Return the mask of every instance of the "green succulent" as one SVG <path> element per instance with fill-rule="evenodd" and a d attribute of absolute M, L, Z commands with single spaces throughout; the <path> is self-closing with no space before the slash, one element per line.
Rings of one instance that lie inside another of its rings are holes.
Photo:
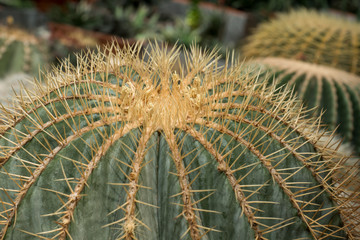
<path fill-rule="evenodd" d="M 280 57 L 294 59 L 317 64 L 331 66 L 337 68 L 359 75 L 360 73 L 360 23 L 347 21 L 346 20 L 311 10 L 302 9 L 284 14 L 279 14 L 278 17 L 269 22 L 262 23 L 248 39 L 246 44 L 243 46 L 242 51 L 245 57 L 249 58 L 254 57 Z"/>
<path fill-rule="evenodd" d="M 360 122 L 358 121 L 360 118 L 360 77 L 356 75 L 340 70 L 334 68 L 288 59 L 272 57 L 257 59 L 252 61 L 257 63 L 264 73 L 263 76 L 268 79 L 271 85 L 274 80 L 279 88 L 285 85 L 289 85 L 309 109 L 313 109 L 309 113 L 309 115 L 323 115 L 322 120 L 327 128 L 333 130 L 337 128 L 337 132 L 355 147 L 356 152 L 360 154 Z"/>
<path fill-rule="evenodd" d="M 142 40 L 150 38 L 155 38 L 158 29 L 159 15 L 155 14 L 151 14 L 150 10 L 147 6 L 143 5 L 136 9 L 130 6 L 130 7 L 117 6 L 114 10 L 115 25 L 114 26 L 114 32 L 123 37 L 130 37 L 134 38 L 138 40 Z"/>
<path fill-rule="evenodd" d="M 66 1 L 66 3 L 62 5 L 56 5 L 55 3 L 48 13 L 48 18 L 53 22 L 55 22 L 80 27 L 84 29 L 95 31 L 110 32 L 113 24 L 111 15 L 103 7 L 86 0 L 80 0 L 78 1 Z"/>
<path fill-rule="evenodd" d="M 17 8 L 29 8 L 34 7 L 34 3 L 30 0 L 0 0 L 0 3 L 6 6 L 6 5 L 9 6 Z"/>
<path fill-rule="evenodd" d="M 180 18 L 176 18 L 174 21 L 174 24 L 165 26 L 161 33 L 161 38 L 169 42 L 182 44 L 188 47 L 190 47 L 192 43 L 197 42 L 201 42 L 202 39 L 200 30 L 198 29 L 192 29 L 184 20 Z"/>
<path fill-rule="evenodd" d="M 0 26 L 0 78 L 10 74 L 19 73 L 25 73 L 34 75 L 38 77 L 40 67 L 44 66 L 45 58 L 45 53 L 46 51 L 43 43 L 40 43 L 39 39 L 33 35 L 21 29 L 10 26 Z"/>
<path fill-rule="evenodd" d="M 1 239 L 240 239 L 357 239 L 359 222 L 357 169 L 346 165 L 346 159 L 328 145 L 331 139 L 323 142 L 323 134 L 318 127 L 319 120 L 303 118 L 303 111 L 295 100 L 284 93 L 276 94 L 274 86 L 268 87 L 239 63 L 228 62 L 232 67 L 219 68 L 216 51 L 204 51 L 195 46 L 184 53 L 186 60 L 181 72 L 173 72 L 172 67 L 181 49 L 164 50 L 155 44 L 147 53 L 148 61 L 139 55 L 141 44 L 121 49 L 112 44 L 105 52 L 84 56 L 76 68 L 63 62 L 63 69 L 46 74 L 47 87 L 40 87 L 36 94 L 23 97 L 15 111 L 4 111 L 1 139 L 0 212 Z"/>

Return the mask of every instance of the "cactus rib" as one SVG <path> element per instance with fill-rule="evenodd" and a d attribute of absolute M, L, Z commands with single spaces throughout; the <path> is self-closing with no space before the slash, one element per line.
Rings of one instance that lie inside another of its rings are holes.
<path fill-rule="evenodd" d="M 275 81 L 278 87 L 286 85 L 293 87 L 296 94 L 304 103 L 308 108 L 312 109 L 309 113 L 317 115 L 324 114 L 323 120 L 327 128 L 334 130 L 338 125 L 337 131 L 348 142 L 352 143 L 357 153 L 359 152 L 359 142 L 358 137 L 360 124 L 356 119 L 360 117 L 358 104 L 360 99 L 360 78 L 356 75 L 352 74 L 336 69 L 330 67 L 293 60 L 275 57 L 254 59 L 253 62 L 260 64 L 264 71 L 277 78 Z"/>

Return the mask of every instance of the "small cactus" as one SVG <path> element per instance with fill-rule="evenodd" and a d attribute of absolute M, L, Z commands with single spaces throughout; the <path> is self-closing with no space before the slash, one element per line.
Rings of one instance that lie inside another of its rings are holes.
<path fill-rule="evenodd" d="M 33 75 L 38 76 L 40 66 L 44 63 L 45 59 L 44 48 L 40 43 L 39 39 L 33 35 L 21 29 L 10 26 L 0 26 L 0 77 L 16 73 L 25 73 Z"/>
<path fill-rule="evenodd" d="M 275 20 L 261 24 L 248 39 L 246 44 L 242 48 L 243 53 L 247 58 L 254 57 L 281 57 L 305 61 L 307 62 L 330 66 L 344 70 L 355 74 L 360 75 L 360 23 L 352 22 L 312 10 L 307 10 L 303 9 L 284 14 L 280 14 Z"/>
<path fill-rule="evenodd" d="M 35 95 L 19 96 L 20 104 L 14 109 L 4 109 L 2 132 L 0 143 L 1 170 L 0 179 L 1 239 L 219 239 L 355 239 L 358 235 L 359 218 L 356 167 L 346 167 L 346 159 L 322 140 L 323 132 L 318 128 L 319 120 L 305 118 L 296 100 L 283 93 L 276 95 L 274 86 L 268 87 L 237 62 L 227 63 L 224 68 L 219 68 L 215 51 L 207 52 L 193 46 L 190 51 L 185 51 L 186 59 L 181 72 L 175 73 L 171 69 L 179 54 L 179 47 L 167 52 L 155 44 L 147 55 L 147 63 L 139 53 L 140 45 L 120 49 L 113 45 L 103 53 L 86 54 L 75 68 L 64 61 L 62 69 L 45 75 L 47 87 L 40 86 Z"/>
<path fill-rule="evenodd" d="M 337 132 L 341 134 L 345 139 L 353 144 L 357 153 L 360 153 L 360 120 L 360 77 L 356 75 L 340 70 L 334 68 L 288 59 L 272 57 L 257 59 L 253 61 L 261 65 L 258 66 L 263 68 L 264 72 L 263 76 L 266 76 L 270 84 L 275 79 L 278 88 L 284 85 L 290 85 L 294 90 L 298 96 L 308 108 L 312 109 L 311 113 L 318 115 L 323 114 L 322 120 L 330 130 L 337 128 Z M 269 78 L 268 74 L 272 74 L 272 77 Z"/>

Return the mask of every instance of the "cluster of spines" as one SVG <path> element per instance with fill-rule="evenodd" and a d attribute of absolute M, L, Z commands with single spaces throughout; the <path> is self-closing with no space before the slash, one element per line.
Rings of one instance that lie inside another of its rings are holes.
<path fill-rule="evenodd" d="M 41 64 L 44 64 L 45 58 L 45 47 L 41 44 L 39 39 L 35 36 L 19 28 L 14 27 L 10 26 L 0 26 L 0 67 L 1 69 L 0 76 L 4 76 L 8 74 L 25 72 L 24 73 L 34 74 L 37 77 L 40 70 Z"/>
<path fill-rule="evenodd" d="M 360 24 L 356 22 L 352 22 L 322 13 L 311 10 L 302 9 L 279 15 L 276 19 L 261 25 L 255 30 L 254 34 L 249 37 L 248 42 L 242 49 L 244 54 L 247 58 L 254 57 L 270 57 L 274 56 L 300 60 L 313 63 L 335 67 L 359 75 L 360 73 Z"/>
<path fill-rule="evenodd" d="M 2 140 L 2 173 L 12 180 L 13 187 L 1 189 L 2 217 L 2 235 L 4 239 L 6 230 L 14 220 L 18 206 L 30 188 L 55 158 L 60 156 L 57 182 L 63 182 L 63 191 L 47 188 L 41 189 L 57 196 L 61 206 L 54 213 L 45 213 L 43 217 L 56 217 L 57 227 L 43 232 L 22 231 L 40 238 L 57 238 L 64 239 L 71 236 L 69 228 L 74 217 L 77 204 L 91 192 L 84 193 L 94 170 L 113 144 L 120 140 L 120 150 L 124 158 L 114 160 L 117 164 L 116 170 L 123 174 L 125 182 L 107 183 L 122 188 L 125 196 L 124 203 L 108 213 L 112 216 L 121 211 L 123 217 L 107 223 L 103 227 L 120 226 L 119 239 L 136 239 L 140 228 L 149 230 L 152 223 L 136 216 L 140 207 L 155 209 L 158 204 L 136 198 L 141 190 L 150 191 L 149 183 L 141 182 L 140 173 L 156 160 L 147 157 L 155 145 L 167 143 L 170 156 L 174 163 L 174 172 L 169 171 L 163 174 L 173 175 L 177 180 L 181 190 L 171 196 L 180 212 L 176 219 L 185 218 L 188 228 L 182 235 L 188 235 L 193 239 L 199 239 L 212 232 L 221 230 L 214 226 L 204 226 L 201 217 L 205 214 L 218 214 L 217 210 L 200 208 L 201 202 L 209 200 L 217 192 L 212 188 L 198 189 L 198 179 L 204 169 L 214 165 L 219 173 L 226 177 L 242 210 L 241 216 L 245 216 L 257 239 L 266 239 L 269 235 L 296 222 L 296 217 L 281 219 L 266 215 L 266 206 L 278 204 L 273 201 L 257 199 L 258 193 L 274 185 L 286 193 L 299 218 L 307 225 L 307 229 L 314 238 L 325 239 L 341 235 L 345 230 L 350 238 L 355 232 L 352 228 L 358 225 L 358 214 L 356 204 L 358 183 L 351 176 L 356 169 L 344 166 L 345 160 L 329 147 L 330 141 L 319 144 L 324 133 L 319 129 L 320 121 L 306 120 L 296 102 L 283 94 L 274 94 L 276 86 L 268 87 L 255 81 L 251 74 L 245 76 L 241 68 L 212 73 L 210 57 L 204 59 L 204 54 L 194 49 L 193 56 L 189 55 L 187 74 L 179 78 L 189 81 L 183 93 L 190 94 L 192 106 L 186 105 L 189 114 L 172 127 L 156 126 L 143 122 L 145 113 L 136 108 L 137 101 L 144 102 L 148 89 L 142 87 L 143 81 L 127 67 L 123 73 L 115 63 L 127 62 L 139 75 L 149 77 L 152 82 L 160 78 L 160 84 L 155 88 L 156 92 L 171 89 L 169 82 L 171 72 L 165 67 L 156 72 L 159 76 L 152 76 L 147 71 L 153 67 L 171 65 L 175 57 L 163 56 L 158 49 L 149 55 L 154 58 L 149 66 L 139 66 L 136 47 L 122 52 L 110 59 L 105 55 L 92 56 L 91 60 L 83 59 L 85 67 L 47 76 L 49 90 L 39 86 L 39 96 L 27 92 L 19 97 L 20 103 L 16 109 L 3 109 L 8 115 L 4 121 Z M 129 90 L 129 86 L 134 86 L 141 99 L 135 98 L 133 103 L 122 105 L 121 94 Z M 259 170 L 263 166 L 269 179 L 264 182 L 250 184 L 247 177 Z M 293 181 L 305 168 L 322 185 Z M 339 210 L 345 226 L 332 226 L 321 221 L 328 215 L 335 215 Z M 338 204 L 323 210 L 316 202 L 319 196 L 328 194 Z M 290 155 L 299 161 L 299 166 L 281 167 Z M 7 164 L 11 161 L 17 162 L 17 171 L 23 170 L 21 174 L 7 171 Z M 205 150 L 214 162 L 202 162 L 196 158 Z M 244 156 L 257 157 L 259 161 L 251 164 L 241 163 L 240 159 Z M 40 146 L 43 152 L 25 148 L 32 140 Z M 78 158 L 73 158 L 60 151 L 67 147 L 74 153 L 80 154 Z M 73 164 L 74 172 L 65 172 L 65 165 Z M 87 151 L 78 149 L 75 142 L 82 142 Z M 161 136 L 159 142 L 151 140 L 156 132 Z M 202 94 L 208 94 L 200 102 L 194 101 Z M 338 172 L 350 171 L 347 175 L 337 177 Z M 138 115 L 129 119 L 133 108 Z M 201 85 L 194 79 L 198 76 L 202 81 Z M 317 196 L 313 196 L 313 191 L 320 190 Z M 189 139 L 194 139 L 194 144 L 189 144 Z M 179 77 L 172 75 L 175 80 Z"/>

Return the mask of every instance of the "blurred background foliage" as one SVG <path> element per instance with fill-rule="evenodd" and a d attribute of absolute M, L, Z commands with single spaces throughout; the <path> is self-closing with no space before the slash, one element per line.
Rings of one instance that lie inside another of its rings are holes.
<path fill-rule="evenodd" d="M 51 48 L 55 53 L 53 59 L 65 57 L 72 52 L 85 46 L 92 47 L 98 43 L 103 43 L 106 35 L 118 37 L 133 40 L 155 39 L 172 43 L 179 43 L 189 46 L 193 41 L 210 48 L 216 46 L 223 52 L 230 48 L 236 47 L 237 45 L 224 42 L 224 27 L 229 19 L 226 19 L 225 8 L 245 13 L 247 20 L 242 38 L 237 39 L 237 44 L 241 44 L 245 36 L 261 22 L 273 17 L 278 12 L 285 12 L 299 7 L 313 8 L 323 11 L 333 10 L 346 12 L 346 14 L 352 14 L 360 20 L 360 0 L 354 0 L 186 0 L 176 0 L 182 2 L 188 2 L 187 12 L 180 14 L 172 14 L 171 9 L 166 9 L 165 13 L 169 10 L 170 14 L 164 14 L 164 8 L 161 12 L 162 5 L 172 2 L 169 0 L 0 0 L 0 17 L 0 21 L 4 23 L 9 14 L 16 16 L 14 25 L 21 27 L 21 22 L 25 23 L 27 29 L 30 21 L 26 19 L 17 21 L 17 11 L 29 11 L 29 9 L 36 9 L 41 12 L 32 17 L 27 13 L 26 18 L 37 18 L 41 14 L 45 16 L 47 21 L 41 20 L 44 29 L 48 30 L 47 22 L 78 27 L 71 30 L 63 31 L 56 24 L 56 35 L 53 34 L 53 24 L 48 34 L 53 41 Z M 202 5 L 211 4 L 221 10 L 203 13 Z M 104 34 L 92 36 L 92 32 Z M 42 32 L 36 29 L 36 33 Z"/>
<path fill-rule="evenodd" d="M 249 11 L 287 11 L 293 8 L 300 7 L 312 8 L 321 9 L 331 8 L 356 14 L 360 14 L 360 0 L 206 0 L 207 2 L 211 2 L 217 4 L 221 3 L 235 8 L 240 10 Z"/>
<path fill-rule="evenodd" d="M 253 32 L 257 25 L 274 17 L 280 12 L 287 12 L 295 8 L 311 8 L 321 11 L 330 12 L 345 18 L 352 18 L 352 21 L 360 21 L 360 0 L 354 0 L 0 0 L 0 25 L 15 29 L 19 28 L 36 36 L 40 45 L 46 49 L 44 59 L 48 59 L 47 65 L 59 65 L 61 59 L 67 58 L 75 65 L 76 55 L 88 49 L 97 51 L 97 46 L 101 46 L 113 40 L 121 41 L 125 40 L 132 44 L 138 40 L 151 41 L 155 40 L 166 42 L 170 44 L 182 44 L 188 48 L 194 41 L 203 47 L 212 48 L 216 46 L 220 53 L 224 56 L 227 51 L 241 52 L 241 47 L 244 43 L 247 36 Z M 11 52 L 6 52 L 5 56 L 10 56 Z M 15 55 L 14 59 L 22 58 Z"/>

